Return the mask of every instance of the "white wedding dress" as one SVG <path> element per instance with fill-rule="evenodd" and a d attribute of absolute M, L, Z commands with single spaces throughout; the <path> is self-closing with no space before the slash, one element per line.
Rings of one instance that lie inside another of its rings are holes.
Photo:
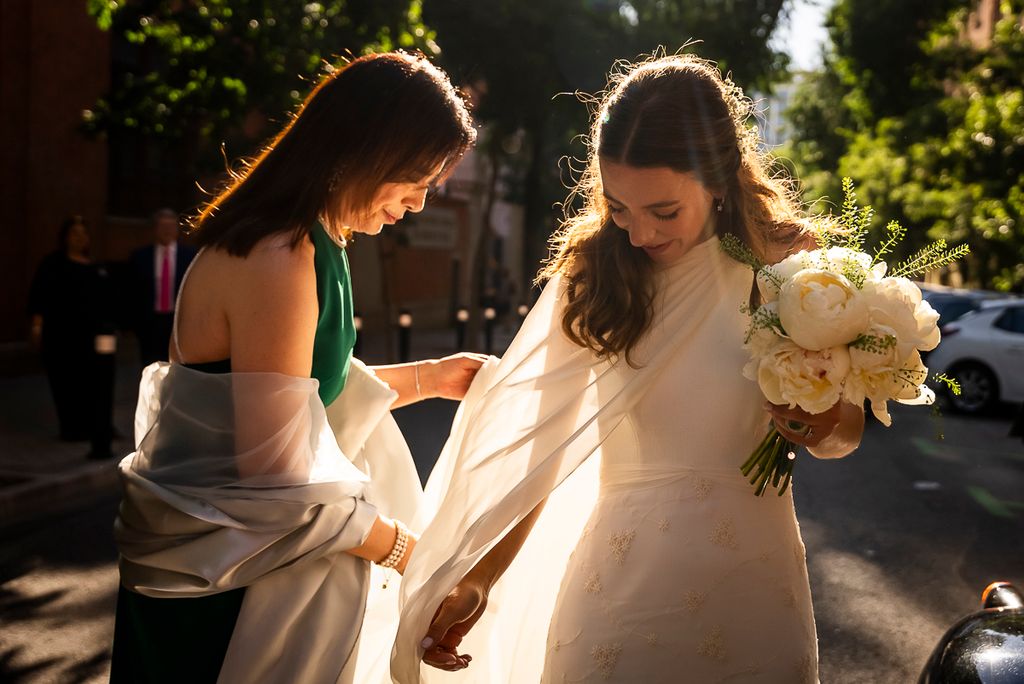
<path fill-rule="evenodd" d="M 747 317 L 739 309 L 749 296 L 753 274 L 720 252 L 717 238 L 698 245 L 679 263 L 659 272 L 653 327 L 636 352 L 637 368 L 598 360 L 559 335 L 561 283 L 552 282 L 506 357 L 473 387 L 427 491 L 427 515 L 431 517 L 403 585 L 405 601 L 391 668 L 395 682 L 645 682 L 750 682 L 807 684 L 817 681 L 816 639 L 804 553 L 790 493 L 757 497 L 738 468 L 765 434 L 768 419 L 758 387 L 741 374 L 747 355 L 742 346 Z M 550 499 L 524 549 L 494 590 L 488 612 L 463 645 L 475 658 L 467 670 L 452 675 L 419 665 L 417 644 L 442 597 L 505 532 L 547 495 Z"/>

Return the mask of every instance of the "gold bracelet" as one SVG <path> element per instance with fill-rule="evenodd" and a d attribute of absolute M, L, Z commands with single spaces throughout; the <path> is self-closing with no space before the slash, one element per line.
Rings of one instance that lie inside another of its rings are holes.
<path fill-rule="evenodd" d="M 420 384 L 419 369 L 420 363 L 416 362 L 414 365 L 415 375 L 415 384 L 416 388 L 417 398 L 422 398 L 421 386 Z"/>

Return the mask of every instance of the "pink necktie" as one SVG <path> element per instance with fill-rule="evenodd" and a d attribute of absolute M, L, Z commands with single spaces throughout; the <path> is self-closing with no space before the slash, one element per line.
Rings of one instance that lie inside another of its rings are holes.
<path fill-rule="evenodd" d="M 161 268 L 160 287 L 158 301 L 158 311 L 162 313 L 167 313 L 172 311 L 171 278 L 171 271 L 170 252 L 169 248 L 164 247 Z"/>

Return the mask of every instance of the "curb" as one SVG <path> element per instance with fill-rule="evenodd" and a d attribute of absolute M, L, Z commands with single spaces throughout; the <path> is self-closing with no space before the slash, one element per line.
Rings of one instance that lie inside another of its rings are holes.
<path fill-rule="evenodd" d="M 85 464 L 59 474 L 36 477 L 27 482 L 0 489 L 0 532 L 5 532 L 19 525 L 87 507 L 91 504 L 117 492 L 120 486 L 117 466 L 119 459 L 112 459 Z"/>

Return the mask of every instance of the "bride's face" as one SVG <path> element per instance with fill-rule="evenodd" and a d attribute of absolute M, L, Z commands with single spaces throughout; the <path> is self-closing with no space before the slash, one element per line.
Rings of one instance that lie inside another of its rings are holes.
<path fill-rule="evenodd" d="M 642 168 L 614 162 L 601 158 L 600 163 L 601 181 L 613 222 L 621 229 L 627 231 L 632 245 L 645 251 L 652 260 L 660 264 L 671 264 L 680 259 L 694 246 L 708 237 L 712 228 L 710 218 L 715 201 L 713 194 L 691 173 L 680 173 L 666 167 Z"/>

